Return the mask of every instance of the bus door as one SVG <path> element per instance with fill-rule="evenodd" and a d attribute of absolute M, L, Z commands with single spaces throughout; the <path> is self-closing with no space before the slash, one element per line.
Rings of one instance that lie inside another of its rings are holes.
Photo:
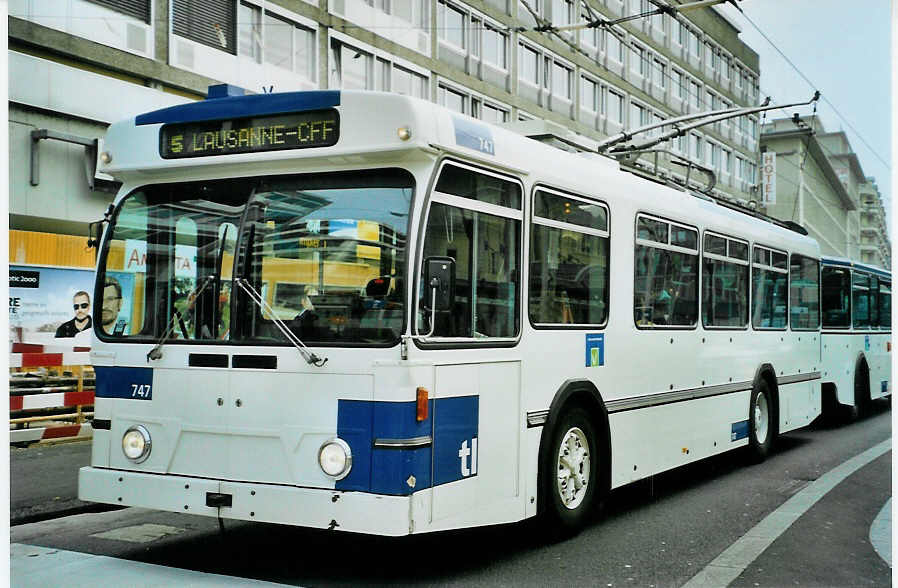
<path fill-rule="evenodd" d="M 518 183 L 494 173 L 448 162 L 443 165 L 431 195 L 420 259 L 423 263 L 418 300 L 418 334 L 431 332 L 433 341 L 451 349 L 432 350 L 435 363 L 433 519 L 435 528 L 441 527 L 439 521 L 485 509 L 514 508 L 518 493 L 521 393 L 520 363 L 516 358 L 521 317 L 520 270 L 522 218 L 522 189 Z M 433 278 L 439 285 L 439 300 L 433 305 Z M 456 518 L 455 524 L 465 524 Z"/>

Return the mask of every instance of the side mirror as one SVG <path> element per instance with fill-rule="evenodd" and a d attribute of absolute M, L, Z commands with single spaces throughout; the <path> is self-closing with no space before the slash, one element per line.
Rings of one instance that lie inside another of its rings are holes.
<path fill-rule="evenodd" d="M 431 310 L 451 310 L 454 301 L 455 279 L 455 259 L 448 257 L 427 257 L 424 262 L 424 283 L 423 308 Z"/>

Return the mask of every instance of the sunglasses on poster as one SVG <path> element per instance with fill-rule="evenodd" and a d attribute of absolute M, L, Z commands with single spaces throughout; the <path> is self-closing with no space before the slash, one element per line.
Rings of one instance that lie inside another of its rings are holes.
<path fill-rule="evenodd" d="M 89 307 L 89 303 L 81 303 L 79 304 L 74 304 L 73 307 L 76 312 L 79 308 L 82 309 L 86 309 Z"/>

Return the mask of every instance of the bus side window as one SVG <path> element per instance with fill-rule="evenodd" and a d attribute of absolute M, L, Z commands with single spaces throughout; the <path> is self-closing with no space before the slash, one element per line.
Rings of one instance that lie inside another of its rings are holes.
<path fill-rule="evenodd" d="M 698 231 L 688 227 L 639 214 L 637 218 L 634 269 L 634 321 L 639 328 L 662 326 L 692 327 L 698 322 Z"/>
<path fill-rule="evenodd" d="M 456 261 L 455 289 L 452 309 L 436 312 L 435 337 L 484 338 L 510 338 L 517 335 L 519 328 L 521 217 L 521 189 L 518 184 L 498 177 L 453 165 L 445 165 L 432 197 L 432 202 L 427 218 L 422 260 L 431 257 L 450 257 Z M 419 283 L 418 332 L 428 333 L 430 316 L 429 305 L 430 289 Z M 479 201 L 488 211 L 469 209 L 459 197 Z"/>
<path fill-rule="evenodd" d="M 890 282 L 882 281 L 881 279 L 879 290 L 879 311 L 880 327 L 891 330 L 891 297 Z"/>
<path fill-rule="evenodd" d="M 852 278 L 852 295 L 853 317 L 853 324 L 854 328 L 870 328 L 870 298 L 869 294 L 870 286 L 870 279 L 869 275 L 858 272 L 854 272 Z"/>
<path fill-rule="evenodd" d="M 786 329 L 788 319 L 786 311 L 788 303 L 788 273 L 787 254 L 755 246 L 754 251 L 752 269 L 752 327 L 756 329 Z"/>
<path fill-rule="evenodd" d="M 748 323 L 748 290 L 749 276 L 748 243 L 742 242 L 706 232 L 703 256 L 702 320 L 704 326 L 715 327 L 732 327 L 745 328 Z"/>
<path fill-rule="evenodd" d="M 819 328 L 819 281 L 820 275 L 819 264 L 817 260 L 799 255 L 792 255 L 790 266 L 790 307 L 791 326 L 793 330 L 813 330 Z"/>
<path fill-rule="evenodd" d="M 534 195 L 534 207 L 531 244 L 529 295 L 529 317 L 534 324 L 602 324 L 607 320 L 609 267 L 608 211 L 603 205 L 573 197 L 537 189 Z"/>
<path fill-rule="evenodd" d="M 850 272 L 845 268 L 824 267 L 821 272 L 822 286 L 822 297 L 823 327 L 843 328 L 851 326 L 851 310 L 850 306 L 851 296 L 851 279 Z"/>

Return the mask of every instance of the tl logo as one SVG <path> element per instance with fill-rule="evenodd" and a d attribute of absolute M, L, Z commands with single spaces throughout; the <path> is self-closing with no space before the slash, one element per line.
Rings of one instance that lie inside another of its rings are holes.
<path fill-rule="evenodd" d="M 477 471 L 478 440 L 476 437 L 470 440 L 470 448 L 468 440 L 462 442 L 458 455 L 460 459 L 461 477 L 467 477 L 472 475 L 476 475 Z"/>

